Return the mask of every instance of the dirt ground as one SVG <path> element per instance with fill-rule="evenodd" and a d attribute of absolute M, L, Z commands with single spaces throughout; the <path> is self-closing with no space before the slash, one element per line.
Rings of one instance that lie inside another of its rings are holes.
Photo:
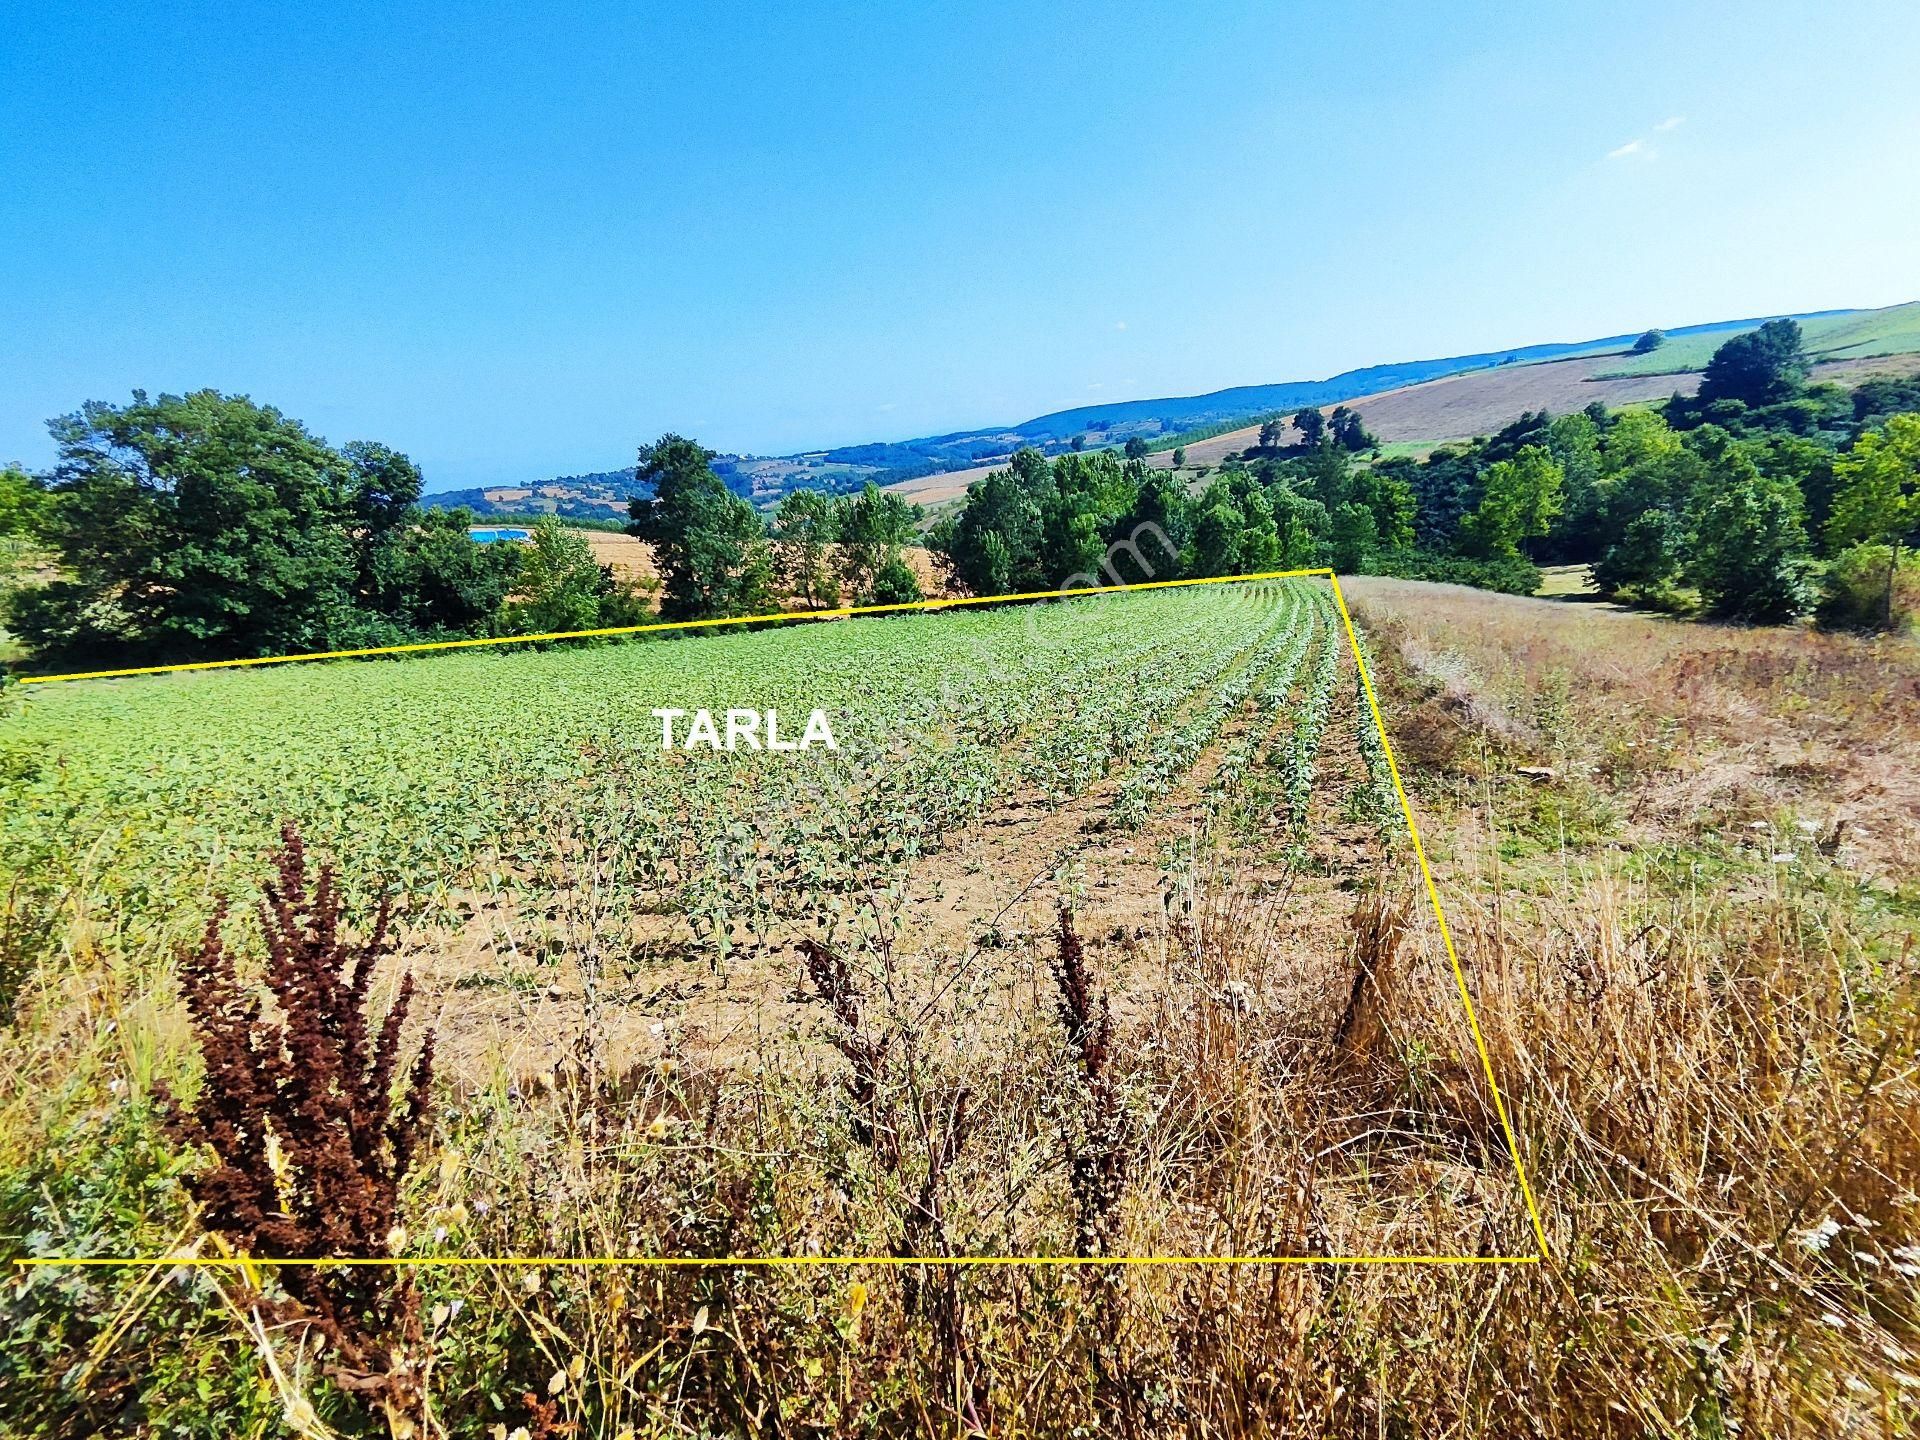
<path fill-rule="evenodd" d="M 1491 434 L 1524 411 L 1545 409 L 1554 414 L 1570 413 L 1598 400 L 1611 407 L 1665 399 L 1675 392 L 1691 395 L 1698 389 L 1699 374 L 1657 375 L 1611 379 L 1594 378 L 1618 357 L 1606 356 L 1502 367 L 1422 383 L 1346 402 L 1384 443 L 1447 442 Z M 1920 374 L 1920 354 L 1823 363 L 1813 368 L 1812 380 L 1856 385 L 1868 377 Z M 1217 466 L 1228 454 L 1241 452 L 1258 442 L 1257 424 L 1186 446 L 1188 466 Z M 1169 469 L 1170 451 L 1150 455 L 1148 464 Z M 1298 443 L 1299 433 L 1289 426 L 1288 443 Z"/>
<path fill-rule="evenodd" d="M 633 536 L 594 530 L 581 530 L 574 532 L 586 539 L 598 563 L 611 567 L 616 577 L 645 587 L 657 583 L 659 576 L 651 546 Z M 914 546 L 903 550 L 903 557 L 920 582 L 924 593 L 930 597 L 949 594 L 944 575 L 931 553 L 922 547 Z"/>
<path fill-rule="evenodd" d="M 1207 790 L 1223 755 L 1256 722 L 1250 705 L 1229 723 L 1189 774 L 1158 802 L 1148 824 L 1133 830 L 1104 824 L 1120 783 L 1118 773 L 1064 804 L 1029 789 L 1008 795 L 913 869 L 905 894 L 889 912 L 890 947 L 902 973 L 929 993 L 959 982 L 1032 1004 L 1050 982 L 1044 967 L 1059 906 L 1070 897 L 1089 953 L 1122 983 L 1115 997 L 1122 1012 L 1151 1003 L 1176 889 L 1169 861 L 1190 849 L 1208 818 Z M 1416 878 L 1410 853 L 1388 853 L 1374 829 L 1345 815 L 1346 800 L 1364 779 L 1350 661 L 1336 685 L 1336 709 L 1326 729 L 1312 811 L 1307 863 L 1294 867 L 1276 817 L 1232 838 L 1237 883 L 1282 903 L 1305 1011 L 1337 1008 L 1347 976 L 1328 982 L 1328 958 L 1345 956 L 1347 923 L 1362 883 L 1387 874 L 1410 893 Z M 684 958 L 687 936 L 679 919 L 655 917 L 644 923 L 633 948 L 659 954 L 609 987 L 608 1058 L 617 1067 L 659 1054 L 664 1031 L 712 1056 L 743 1055 L 764 1035 L 817 1022 L 792 934 L 777 934 L 761 949 L 748 937 L 721 972 Z M 564 1062 L 579 1025 L 582 978 L 569 967 L 541 969 L 542 984 L 494 984 L 501 974 L 540 969 L 520 954 L 533 921 L 494 912 L 457 931 L 417 937 L 410 945 L 418 975 L 442 1012 L 441 1051 L 452 1070 L 479 1084 L 497 1066 L 529 1085 Z M 1262 736 L 1263 753 L 1274 754 L 1291 727 L 1284 719 Z"/>
<path fill-rule="evenodd" d="M 994 470 L 1004 468 L 1006 461 L 1002 459 L 992 463 L 894 483 L 884 488 L 915 503 L 932 506 L 960 498 L 974 481 L 983 478 Z"/>

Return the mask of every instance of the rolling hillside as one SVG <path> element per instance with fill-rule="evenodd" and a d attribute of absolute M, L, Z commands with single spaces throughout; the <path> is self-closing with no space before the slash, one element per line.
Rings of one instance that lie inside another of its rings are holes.
<path fill-rule="evenodd" d="M 1608 373 L 1606 357 L 1587 357 L 1449 378 L 1394 390 L 1348 402 L 1382 443 L 1423 450 L 1444 443 L 1488 435 L 1529 409 L 1564 414 L 1597 400 L 1611 407 L 1662 400 L 1674 393 L 1692 395 L 1700 384 L 1698 373 L 1619 376 Z M 1851 386 L 1875 375 L 1907 375 L 1920 372 L 1920 353 L 1903 353 L 1866 359 L 1829 361 L 1814 365 L 1810 379 Z M 1185 446 L 1189 466 L 1216 466 L 1226 455 L 1245 450 L 1257 441 L 1259 427 L 1254 424 Z M 1169 451 L 1149 455 L 1148 464 L 1162 468 L 1171 467 Z M 908 494 L 912 485 L 926 485 L 959 478 L 943 476 L 894 487 Z M 1298 434 L 1289 426 L 1288 443 L 1298 442 Z"/>
<path fill-rule="evenodd" d="M 1920 301 L 1876 310 L 1843 312 L 1809 317 L 1801 321 L 1805 350 L 1816 362 L 1861 359 L 1920 351 Z M 1605 377 L 1667 375 L 1703 369 L 1717 346 L 1725 340 L 1728 331 L 1710 334 L 1672 334 L 1664 345 L 1645 355 L 1621 357 L 1601 372 Z M 1757 320 L 1730 328 L 1734 330 L 1757 328 Z"/>
<path fill-rule="evenodd" d="M 1436 442 L 1486 433 L 1525 409 L 1567 410 L 1599 399 L 1613 406 L 1690 390 L 1697 381 L 1686 381 L 1727 337 L 1773 316 L 1676 327 L 1661 348 L 1644 357 L 1627 354 L 1635 334 L 1364 367 L 1320 380 L 1241 386 L 1194 396 L 1122 401 L 1051 412 L 1017 424 L 893 442 L 861 444 L 777 457 L 719 455 L 714 467 L 731 489 L 768 511 L 794 489 L 851 490 L 871 480 L 927 506 L 947 503 L 1023 445 L 1056 454 L 1078 440 L 1091 447 L 1118 445 L 1137 435 L 1163 451 L 1187 431 L 1224 431 L 1186 444 L 1190 461 L 1210 464 L 1229 450 L 1244 449 L 1260 419 L 1310 406 L 1352 405 L 1388 443 Z M 546 511 L 573 518 L 622 519 L 636 486 L 628 469 L 429 495 L 428 504 L 469 506 L 482 516 Z M 1920 302 L 1882 309 L 1812 312 L 1798 316 L 1815 359 L 1832 362 L 1920 352 Z"/>
<path fill-rule="evenodd" d="M 549 513 L 572 519 L 625 520 L 630 497 L 648 494 L 647 487 L 636 482 L 632 468 L 573 476 L 564 476 L 523 485 L 504 485 L 439 492 L 425 497 L 425 503 L 441 508 L 465 506 L 481 517 Z M 860 487 L 870 477 L 885 478 L 892 473 L 871 467 L 832 462 L 819 452 L 785 457 L 716 456 L 713 465 L 718 476 L 737 494 L 769 510 L 786 494 L 797 489 L 813 489 L 836 493 Z"/>

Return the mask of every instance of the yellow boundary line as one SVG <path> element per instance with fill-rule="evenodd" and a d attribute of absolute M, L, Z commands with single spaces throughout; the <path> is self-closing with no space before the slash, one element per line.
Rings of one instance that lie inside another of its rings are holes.
<path fill-rule="evenodd" d="M 243 1268 L 266 1265 L 327 1267 L 390 1266 L 401 1268 L 533 1267 L 784 1268 L 807 1267 L 1091 1267 L 1220 1265 L 1297 1265 L 1460 1266 L 1540 1264 L 1550 1253 L 1541 1217 L 1482 1032 L 1351 616 L 1336 574 L 1329 568 L 1109 586 L 1079 591 L 1055 591 L 790 613 L 738 619 L 676 622 L 601 630 L 419 644 L 317 654 L 189 664 L 22 679 L 22 683 L 44 683 L 516 643 L 598 637 L 710 626 L 930 610 L 1011 601 L 1082 597 L 1128 591 L 1312 577 L 1328 578 L 1462 1002 L 1538 1248 L 1533 1255 L 1151 1256 L 1107 1257 L 1047 1256 L 890 1257 L 857 1255 L 710 1257 L 641 1256 L 340 1258 L 288 1259 L 243 1256 L 17 1258 L 16 1266 Z"/>
<path fill-rule="evenodd" d="M 1106 1267 L 1222 1265 L 1333 1265 L 1466 1266 L 1539 1264 L 1542 1256 L 1380 1255 L 1290 1256 L 1163 1256 L 1091 1257 L 1067 1256 L 919 1256 L 855 1255 L 703 1257 L 642 1256 L 622 1257 L 463 1256 L 402 1258 L 275 1258 L 237 1255 L 227 1256 L 48 1258 L 19 1258 L 13 1263 L 22 1267 L 74 1267 L 237 1268 L 253 1266 L 440 1268 L 506 1267 L 541 1268 L 624 1267 L 685 1268 L 787 1268 L 868 1266 L 889 1269 L 923 1266 L 937 1268 L 1006 1267 Z"/>
<path fill-rule="evenodd" d="M 1356 666 L 1383 749 L 1392 782 L 1404 816 L 1431 906 L 1448 956 L 1471 1031 L 1539 1249 L 1538 1259 L 1546 1259 L 1550 1252 L 1543 1225 L 1514 1132 L 1493 1069 L 1462 968 L 1388 734 L 1342 590 L 1336 575 L 1329 572 L 1329 581 L 1347 633 Z"/>
<path fill-rule="evenodd" d="M 1263 572 L 1249 575 L 1121 584 L 1072 590 L 1055 590 L 774 613 L 751 616 L 710 618 L 572 631 L 496 637 L 486 637 L 214 661 L 193 662 L 38 676 L 16 676 L 18 683 L 26 685 L 252 667 L 283 664 L 549 642 L 792 621 L 829 620 L 866 615 L 920 612 L 1023 601 L 1069 599 L 1125 592 L 1321 576 L 1333 578 L 1329 568 Z"/>

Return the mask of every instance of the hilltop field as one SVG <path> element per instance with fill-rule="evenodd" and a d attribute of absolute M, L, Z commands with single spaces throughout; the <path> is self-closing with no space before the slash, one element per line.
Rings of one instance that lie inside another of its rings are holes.
<path fill-rule="evenodd" d="M 1820 363 L 1851 361 L 1920 352 L 1920 302 L 1875 310 L 1811 317 L 1802 322 L 1809 357 Z M 1618 356 L 1601 372 L 1606 378 L 1691 372 L 1703 369 L 1726 332 L 1672 336 L 1649 354 Z"/>
<path fill-rule="evenodd" d="M 0 1422 L 11 1434 L 365 1432 L 386 1403 L 455 1436 L 895 1432 L 1510 1434 L 1893 1434 L 1914 1415 L 1920 1118 L 1920 657 L 1911 641 L 1724 628 L 1402 581 L 1356 578 L 1346 589 L 1462 966 L 1449 964 L 1339 612 L 1326 581 L 1235 585 L 674 641 L 29 687 L 0 725 L 0 972 L 13 1019 L 0 1088 L 0 1230 L 13 1257 L 215 1255 L 207 1208 L 224 1203 L 171 1137 L 167 1095 L 202 1105 L 208 1015 L 224 1014 L 214 920 L 247 987 L 267 973 L 263 917 L 285 948 L 367 938 L 382 894 L 395 908 L 372 985 L 330 1004 L 407 1005 L 383 1072 L 400 1077 L 431 1029 L 433 1065 L 399 1120 L 411 1162 L 339 1243 L 377 1254 L 551 1257 L 538 1267 L 310 1272 L 267 1266 L 252 1298 L 225 1272 L 177 1266 L 19 1270 L 6 1281 Z M 795 753 L 661 749 L 657 706 L 826 714 L 838 746 Z M 247 1180 L 294 1219 L 247 1242 L 260 1255 L 335 1223 L 297 1123 Z M 1439 1255 L 1502 1263 L 951 1268 L 899 1257 Z M 267 1322 L 290 1299 L 329 1307 L 349 1365 Z M 570 1269 L 555 1257 L 692 1256 L 710 1265 Z M 822 1267 L 727 1264 L 742 1256 L 856 1257 Z M 254 913 L 264 882 L 291 911 Z"/>
<path fill-rule="evenodd" d="M 714 466 L 733 491 L 767 511 L 795 489 L 856 490 L 869 480 L 929 508 L 950 504 L 1020 447 L 1035 447 L 1050 455 L 1069 449 L 1075 439 L 1088 446 L 1118 446 L 1135 437 L 1155 447 L 1163 464 L 1183 433 L 1196 430 L 1203 438 L 1185 443 L 1191 464 L 1211 464 L 1251 443 L 1263 417 L 1344 404 L 1362 413 L 1372 431 L 1391 444 L 1420 448 L 1489 433 L 1526 409 L 1564 413 L 1596 401 L 1615 406 L 1694 392 L 1696 374 L 1727 338 L 1758 327 L 1758 318 L 1677 327 L 1648 355 L 1633 354 L 1631 334 L 1373 366 L 1317 380 L 1245 385 L 1201 395 L 1119 401 L 1049 413 L 1021 423 L 894 442 L 858 444 L 788 456 L 718 455 Z M 1880 308 L 1802 315 L 1816 378 L 1845 381 L 1856 372 L 1827 365 L 1920 354 L 1920 302 Z M 624 518 L 633 472 L 609 471 L 435 494 L 428 501 L 439 506 L 467 505 L 483 516 L 547 512 L 605 520 Z"/>
<path fill-rule="evenodd" d="M 1477 370 L 1345 400 L 1377 439 L 1406 453 L 1422 453 L 1438 445 L 1488 435 L 1527 411 L 1567 414 L 1597 402 L 1612 408 L 1663 401 L 1677 393 L 1687 397 L 1697 392 L 1702 368 L 1729 331 L 1673 338 L 1647 356 L 1630 356 L 1620 351 Z M 1811 382 L 1853 386 L 1866 377 L 1920 375 L 1920 304 L 1869 313 L 1871 323 L 1845 317 L 1807 321 Z M 900 482 L 886 487 L 905 498 L 932 508 L 963 497 L 968 486 L 1005 463 L 1001 461 Z M 1260 427 L 1258 422 L 1182 446 L 1188 467 L 1216 467 L 1227 457 L 1256 445 Z M 1148 455 L 1148 465 L 1170 469 L 1173 450 L 1163 447 Z M 1284 443 L 1299 443 L 1299 432 L 1289 423 Z"/>

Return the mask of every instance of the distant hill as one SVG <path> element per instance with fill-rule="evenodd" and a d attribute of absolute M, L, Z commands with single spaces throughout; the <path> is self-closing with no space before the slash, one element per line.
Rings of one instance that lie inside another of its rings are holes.
<path fill-rule="evenodd" d="M 1055 454 L 1078 440 L 1090 447 L 1117 445 L 1137 435 L 1160 449 L 1192 431 L 1212 434 L 1280 412 L 1338 404 L 1456 376 L 1579 358 L 1592 360 L 1583 377 L 1601 379 L 1677 374 L 1699 369 L 1728 334 L 1763 324 L 1767 316 L 1672 328 L 1664 345 L 1644 357 L 1627 354 L 1639 331 L 1578 342 L 1538 344 L 1464 355 L 1369 366 L 1317 380 L 1241 386 L 1194 396 L 1112 402 L 1051 412 L 1017 424 L 890 442 L 871 442 L 782 457 L 719 456 L 714 468 L 734 492 L 769 510 L 787 493 L 802 488 L 839 492 L 857 488 L 869 480 L 935 501 L 959 490 L 973 473 L 1027 445 Z M 627 469 L 434 494 L 425 502 L 443 506 L 467 505 L 483 516 L 547 511 L 575 518 L 624 517 L 629 496 L 642 491 Z M 1796 315 L 1818 360 L 1833 360 L 1920 351 L 1920 302 L 1878 310 L 1833 310 Z"/>
<path fill-rule="evenodd" d="M 439 508 L 467 507 L 480 516 L 554 514 L 564 518 L 593 519 L 625 519 L 631 498 L 651 493 L 629 469 L 556 477 L 523 485 L 502 485 L 437 492 L 424 497 L 424 504 Z M 832 462 L 822 453 L 784 457 L 716 456 L 713 469 L 733 492 L 768 510 L 790 491 L 805 488 L 837 493 L 862 486 L 868 477 L 889 481 L 893 476 L 877 467 Z"/>
<path fill-rule="evenodd" d="M 636 489 L 633 469 L 557 477 L 525 486 L 497 486 L 440 492 L 423 497 L 427 505 L 448 509 L 467 507 L 480 516 L 550 514 L 566 518 L 611 519 L 626 516 L 629 497 Z"/>
<path fill-rule="evenodd" d="M 1920 351 L 1920 301 L 1873 310 L 1829 312 L 1800 319 L 1804 348 L 1815 362 L 1861 359 Z M 1672 332 L 1666 344 L 1644 355 L 1626 356 L 1604 370 L 1605 377 L 1683 373 L 1703 369 L 1728 331 L 1756 328 L 1760 321 L 1749 321 L 1723 327 L 1709 335 L 1693 332 Z"/>

